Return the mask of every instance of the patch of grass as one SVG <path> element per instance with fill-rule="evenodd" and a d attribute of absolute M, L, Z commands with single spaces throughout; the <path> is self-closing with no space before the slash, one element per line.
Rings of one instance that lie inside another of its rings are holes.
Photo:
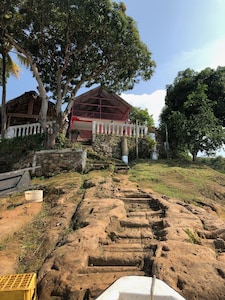
<path fill-rule="evenodd" d="M 6 249 L 6 243 L 0 243 L 0 251 Z"/>
<path fill-rule="evenodd" d="M 42 186 L 45 191 L 48 192 L 52 192 L 54 189 L 54 193 L 60 195 L 58 194 L 63 194 L 64 189 L 65 190 L 67 191 L 71 189 L 78 188 L 80 187 L 82 179 L 82 177 L 79 173 L 73 172 L 66 172 L 68 173 L 63 173 L 47 178 L 43 179 L 42 177 L 36 177 L 32 179 L 32 184 L 39 186 Z"/>
<path fill-rule="evenodd" d="M 45 204 L 44 207 L 40 213 L 34 218 L 33 222 L 24 227 L 24 229 L 20 231 L 17 235 L 20 241 L 20 246 L 19 263 L 18 267 L 17 272 L 22 272 L 37 271 L 43 263 L 44 257 L 48 256 L 48 250 L 45 245 L 46 244 L 45 233 L 47 227 L 48 229 L 47 223 L 49 222 L 48 213 L 47 214 L 48 208 Z M 49 240 L 48 243 L 49 245 Z"/>
<path fill-rule="evenodd" d="M 159 193 L 167 196 L 171 198 L 175 198 L 190 203 L 198 203 L 196 202 L 208 203 L 215 200 L 215 196 L 211 196 L 215 194 L 215 189 L 220 188 L 225 181 L 225 175 L 218 172 L 205 165 L 196 163 L 189 162 L 183 163 L 185 162 L 174 161 L 170 162 L 161 160 L 155 161 L 149 161 L 145 160 L 143 161 L 136 161 L 132 166 L 129 171 L 130 180 L 138 183 L 141 188 L 150 188 Z M 224 201 L 225 199 L 225 192 L 224 194 Z"/>
<path fill-rule="evenodd" d="M 191 231 L 188 227 L 185 231 L 189 238 L 189 242 L 193 244 L 196 244 L 201 245 L 201 239 L 198 235 L 196 231 Z"/>

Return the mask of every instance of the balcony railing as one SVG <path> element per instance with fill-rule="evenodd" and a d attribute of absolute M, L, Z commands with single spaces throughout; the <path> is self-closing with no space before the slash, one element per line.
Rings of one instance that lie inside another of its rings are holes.
<path fill-rule="evenodd" d="M 93 141 L 95 138 L 96 134 L 109 135 L 119 136 L 138 137 L 142 138 L 148 135 L 148 127 L 144 125 L 133 124 L 129 124 L 120 122 L 112 121 L 111 122 L 93 121 L 92 124 L 92 131 Z"/>
<path fill-rule="evenodd" d="M 6 130 L 5 138 L 9 139 L 17 137 L 32 135 L 39 134 L 37 133 L 42 133 L 43 131 L 40 123 L 30 123 L 32 124 L 28 124 L 11 126 Z"/>
<path fill-rule="evenodd" d="M 92 130 L 93 141 L 95 138 L 96 134 L 109 135 L 120 136 L 137 137 L 141 138 L 147 136 L 148 132 L 147 126 L 135 124 L 130 124 L 121 122 L 107 121 L 94 121 L 91 123 L 83 122 L 83 129 L 88 129 L 84 126 L 93 126 L 88 130 Z M 9 139 L 17 137 L 32 135 L 38 134 L 43 132 L 40 123 L 34 123 L 30 124 L 26 124 L 22 125 L 10 126 L 6 131 L 5 138 Z"/>

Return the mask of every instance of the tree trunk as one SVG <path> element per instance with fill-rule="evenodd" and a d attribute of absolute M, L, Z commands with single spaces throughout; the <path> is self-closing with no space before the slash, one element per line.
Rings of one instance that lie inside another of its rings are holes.
<path fill-rule="evenodd" d="M 27 59 L 27 61 L 31 69 L 36 80 L 37 80 L 39 93 L 42 100 L 41 108 L 39 114 L 39 121 L 44 132 L 45 136 L 48 136 L 47 127 L 47 118 L 48 104 L 48 100 L 45 88 L 41 78 L 39 75 L 38 70 L 32 58 L 29 54 L 29 53 L 24 50 L 26 49 L 21 48 L 10 35 L 7 35 L 11 43 L 16 49 L 19 52 L 23 54 Z M 48 144 L 48 141 L 45 145 L 46 148 L 49 143 Z"/>
<path fill-rule="evenodd" d="M 197 152 L 195 151 L 196 152 L 192 152 L 192 161 L 195 162 L 197 158 Z"/>
<path fill-rule="evenodd" d="M 5 138 L 6 128 L 7 123 L 6 114 L 6 57 L 4 53 L 2 56 L 2 98 L 1 115 L 1 137 L 2 139 Z"/>

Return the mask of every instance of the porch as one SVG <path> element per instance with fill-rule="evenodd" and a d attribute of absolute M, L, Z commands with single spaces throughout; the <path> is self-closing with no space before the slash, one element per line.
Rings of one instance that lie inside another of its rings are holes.
<path fill-rule="evenodd" d="M 93 141 L 98 134 L 105 135 L 124 136 L 131 137 L 138 137 L 142 138 L 148 135 L 148 130 L 147 126 L 136 124 L 130 124 L 119 121 L 114 121 L 102 120 L 90 122 L 84 121 L 75 122 L 73 130 L 81 131 L 79 130 L 89 131 L 92 137 Z M 33 123 L 31 124 L 27 124 L 11 126 L 7 127 L 5 139 L 9 139 L 17 137 L 32 135 L 38 134 L 43 132 L 40 123 Z M 48 122 L 49 125 L 52 122 Z"/>

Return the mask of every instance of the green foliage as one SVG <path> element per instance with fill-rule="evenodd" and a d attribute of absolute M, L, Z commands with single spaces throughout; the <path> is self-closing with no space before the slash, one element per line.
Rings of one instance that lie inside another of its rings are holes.
<path fill-rule="evenodd" d="M 138 122 L 138 124 L 145 125 L 149 127 L 149 128 L 153 127 L 154 123 L 154 121 L 152 115 L 149 115 L 148 108 L 142 109 L 138 107 L 132 107 L 131 111 L 129 115 L 130 121 L 135 124 L 137 120 Z"/>
<path fill-rule="evenodd" d="M 155 68 L 155 63 L 151 58 L 151 53 L 145 44 L 141 41 L 135 20 L 126 15 L 126 9 L 124 3 L 118 3 L 107 0 L 73 0 L 69 1 L 47 0 L 36 1 L 27 0 L 20 2 L 17 6 L 21 16 L 17 21 L 13 31 L 14 46 L 24 50 L 36 66 L 45 88 L 51 98 L 57 102 L 57 112 L 60 119 L 61 128 L 64 124 L 65 116 L 69 114 L 75 97 L 81 86 L 90 87 L 97 84 L 107 87 L 111 92 L 120 92 L 130 89 L 141 80 L 150 80 Z M 61 107 L 64 102 L 69 103 L 62 115 Z"/>
<path fill-rule="evenodd" d="M 196 231 L 191 231 L 188 227 L 185 231 L 189 238 L 189 242 L 193 244 L 196 244 L 201 245 L 201 239 L 198 235 Z"/>
<path fill-rule="evenodd" d="M 197 159 L 200 160 L 198 161 L 208 166 L 213 169 L 222 173 L 225 173 L 225 158 L 221 157 L 223 156 L 217 156 L 219 157 L 211 158 L 201 158 Z"/>
<path fill-rule="evenodd" d="M 6 115 L 6 86 L 7 80 L 11 74 L 19 78 L 19 74 L 21 70 L 19 66 L 11 59 L 10 52 L 12 51 L 13 47 L 7 38 L 7 34 L 11 33 L 11 29 L 12 29 L 15 23 L 14 23 L 19 17 L 17 6 L 19 3 L 19 1 L 11 0 L 10 1 L 2 0 L 0 4 L 0 12 L 1 10 L 0 19 L 0 57 L 0 84 L 2 87 L 2 96 L 1 119 L 1 138 L 4 138 L 7 124 Z M 17 57 L 20 59 L 22 56 Z"/>
<path fill-rule="evenodd" d="M 6 172 L 11 170 L 13 164 L 17 162 L 20 158 L 29 153 L 29 151 L 43 149 L 43 146 L 44 138 L 43 134 L 36 134 L 38 135 L 27 136 L 10 139 L 5 139 L 0 142 L 0 163 L 3 162 L 1 169 L 2 172 Z"/>
<path fill-rule="evenodd" d="M 214 104 L 213 101 L 209 100 L 205 92 L 207 86 L 198 84 L 196 91 L 192 92 L 187 98 L 184 104 L 184 108 L 186 112 L 187 120 L 186 134 L 185 136 L 188 148 L 188 149 L 193 156 L 197 156 L 198 151 L 204 151 L 209 154 L 214 151 L 218 148 L 221 147 L 224 141 L 224 131 L 219 121 L 215 116 L 212 108 Z"/>
<path fill-rule="evenodd" d="M 60 149 L 63 148 L 64 148 L 64 145 L 65 147 L 67 141 L 66 140 L 65 134 L 64 136 L 62 133 L 58 133 L 56 137 L 56 147 Z"/>
<path fill-rule="evenodd" d="M 153 148 L 155 144 L 155 141 L 150 138 L 152 137 L 147 136 L 146 137 L 138 139 L 138 154 L 139 158 L 144 159 L 150 159 Z M 136 141 L 134 138 L 130 138 L 129 140 L 128 138 L 128 147 L 129 157 L 129 161 L 133 161 L 137 157 L 136 148 Z"/>
<path fill-rule="evenodd" d="M 139 140 L 139 157 L 142 158 L 150 158 L 151 156 L 152 151 L 155 144 L 155 141 L 152 140 L 151 137 L 147 136 Z"/>
<path fill-rule="evenodd" d="M 218 112 L 218 102 L 222 108 L 222 99 L 225 99 L 225 68 L 219 68 L 215 71 L 209 68 L 208 68 L 198 73 L 188 69 L 178 74 L 174 81 L 174 84 L 167 87 L 167 93 L 165 101 L 166 105 L 160 117 L 160 130 L 162 138 L 165 142 L 165 123 L 167 126 L 171 157 L 178 157 L 180 153 L 188 151 L 192 154 L 193 160 L 196 159 L 198 152 L 203 152 L 209 155 L 214 153 L 217 149 L 221 147 L 225 140 L 224 133 L 222 126 L 224 122 L 224 115 L 220 115 Z M 216 83 L 216 79 L 221 84 Z M 219 88 L 215 89 L 215 85 Z"/>

